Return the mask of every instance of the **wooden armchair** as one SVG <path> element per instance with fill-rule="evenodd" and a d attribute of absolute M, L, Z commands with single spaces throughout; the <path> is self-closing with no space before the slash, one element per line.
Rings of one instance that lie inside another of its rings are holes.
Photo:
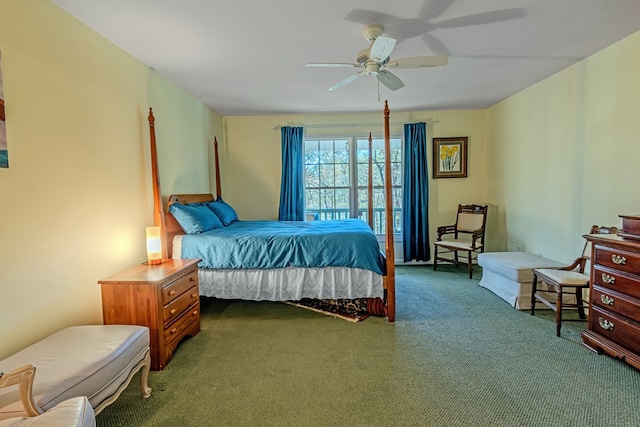
<path fill-rule="evenodd" d="M 570 308 L 577 309 L 579 320 L 586 320 L 585 309 L 589 308 L 589 304 L 583 297 L 583 290 L 589 288 L 590 282 L 590 276 L 588 270 L 585 274 L 586 263 L 591 259 L 591 243 L 586 242 L 580 257 L 576 258 L 572 264 L 558 269 L 541 268 L 532 270 L 533 276 L 531 299 L 531 315 L 535 315 L 536 302 L 541 302 L 556 312 L 556 335 L 560 336 L 563 309 Z M 593 225 L 590 230 L 589 234 L 617 234 L 618 230 L 616 227 L 604 227 Z M 551 286 L 550 290 L 538 285 L 544 283 Z M 568 299 L 569 294 L 574 300 Z M 549 296 L 553 297 L 551 302 Z"/>
<path fill-rule="evenodd" d="M 466 264 L 470 280 L 472 277 L 474 265 L 472 261 L 477 260 L 477 254 L 482 253 L 484 249 L 485 229 L 488 205 L 459 205 L 455 224 L 451 225 L 441 226 L 437 228 L 437 239 L 434 245 L 434 270 L 437 269 L 438 261 L 452 263 L 456 265 L 462 265 Z M 460 261 L 458 252 L 463 251 L 467 257 L 465 262 Z"/>

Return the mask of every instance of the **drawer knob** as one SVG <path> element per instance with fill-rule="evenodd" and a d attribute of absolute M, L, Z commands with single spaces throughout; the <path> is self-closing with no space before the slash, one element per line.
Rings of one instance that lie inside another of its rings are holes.
<path fill-rule="evenodd" d="M 171 290 L 170 292 L 169 290 L 169 296 L 171 296 L 175 295 L 176 291 L 175 293 L 175 290 Z"/>
<path fill-rule="evenodd" d="M 198 314 L 198 310 L 194 310 L 192 313 L 193 316 L 196 316 Z"/>
<path fill-rule="evenodd" d="M 196 293 L 192 293 L 191 296 L 191 298 L 195 298 L 199 295 Z"/>
<path fill-rule="evenodd" d="M 177 330 L 177 328 L 173 328 L 171 331 L 171 334 L 175 334 Z"/>
<path fill-rule="evenodd" d="M 612 254 L 612 261 L 614 264 L 621 265 L 625 265 L 626 263 L 626 258 L 620 255 L 614 254 Z"/>
<path fill-rule="evenodd" d="M 611 284 L 615 284 L 615 277 L 605 273 L 602 273 L 602 280 L 604 283 Z"/>
<path fill-rule="evenodd" d="M 173 315 L 176 313 L 176 309 L 172 309 L 171 311 L 170 309 L 170 314 Z"/>
<path fill-rule="evenodd" d="M 613 306 L 614 304 L 614 299 L 610 297 L 607 295 L 601 295 L 600 298 L 602 303 Z"/>
<path fill-rule="evenodd" d="M 192 276 L 190 277 L 189 278 L 190 283 L 191 282 L 195 282 L 195 278 Z"/>
<path fill-rule="evenodd" d="M 613 330 L 614 328 L 614 323 L 600 317 L 599 318 L 599 323 L 600 327 L 606 330 Z"/>

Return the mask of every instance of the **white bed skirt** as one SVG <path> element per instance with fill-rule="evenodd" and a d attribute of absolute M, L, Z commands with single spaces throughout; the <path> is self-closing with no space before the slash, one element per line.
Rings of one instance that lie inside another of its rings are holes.
<path fill-rule="evenodd" d="M 368 270 L 340 267 L 314 268 L 290 268 L 261 270 L 257 269 L 246 270 L 224 269 L 215 270 L 199 269 L 199 279 L 200 295 L 225 299 L 258 300 L 278 301 L 299 300 L 303 298 L 326 299 L 343 299 L 383 297 L 382 276 Z"/>

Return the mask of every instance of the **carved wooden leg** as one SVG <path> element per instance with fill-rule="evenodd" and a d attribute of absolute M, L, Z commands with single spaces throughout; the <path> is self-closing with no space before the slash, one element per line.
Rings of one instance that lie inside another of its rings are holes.
<path fill-rule="evenodd" d="M 438 258 L 438 245 L 434 245 L 434 261 L 433 263 L 434 271 L 436 271 Z"/>
<path fill-rule="evenodd" d="M 560 334 L 562 317 L 562 298 L 563 294 L 561 285 L 557 285 L 556 290 L 557 293 L 556 298 L 556 334 L 559 338 Z"/>
<path fill-rule="evenodd" d="M 143 396 L 144 399 L 150 397 L 152 390 L 148 385 L 148 379 L 150 371 L 151 363 L 151 359 L 149 351 L 145 357 L 143 363 L 144 363 L 141 370 L 141 374 L 140 385 Z"/>
<path fill-rule="evenodd" d="M 536 297 L 535 295 L 537 291 L 537 276 L 535 272 L 533 274 L 532 288 L 531 295 L 531 305 L 530 314 L 534 316 L 535 310 L 536 301 Z"/>
<path fill-rule="evenodd" d="M 578 312 L 580 319 L 586 319 L 585 311 L 584 310 L 582 294 L 583 289 L 578 287 L 577 286 L 575 290 L 576 296 L 576 301 Z"/>

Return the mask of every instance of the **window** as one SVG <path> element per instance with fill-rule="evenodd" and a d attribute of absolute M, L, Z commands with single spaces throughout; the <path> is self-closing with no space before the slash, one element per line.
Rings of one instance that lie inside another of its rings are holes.
<path fill-rule="evenodd" d="M 320 220 L 359 218 L 367 222 L 368 214 L 368 196 L 367 192 L 369 147 L 368 137 L 348 137 L 346 138 L 305 138 L 304 144 L 305 152 L 305 203 L 306 213 L 313 215 Z M 376 234 L 384 234 L 386 225 L 384 191 L 384 139 L 372 139 L 373 171 L 373 199 L 374 221 L 373 229 Z M 402 138 L 390 138 L 391 153 L 393 225 L 395 234 L 401 233 L 402 179 Z"/>

